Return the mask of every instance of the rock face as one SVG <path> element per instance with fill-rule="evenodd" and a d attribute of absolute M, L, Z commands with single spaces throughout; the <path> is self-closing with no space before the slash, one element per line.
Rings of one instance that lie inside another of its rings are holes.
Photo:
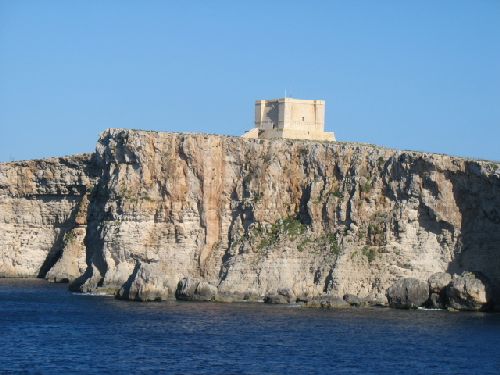
<path fill-rule="evenodd" d="M 475 311 L 484 310 L 488 308 L 492 298 L 489 298 L 490 290 L 488 282 L 484 278 L 482 279 L 471 272 L 464 272 L 461 276 L 455 275 L 449 284 L 446 289 L 447 302 L 448 306 L 457 310 L 462 310 Z"/>
<path fill-rule="evenodd" d="M 41 276 L 55 281 L 72 280 L 71 290 L 116 293 L 122 298 L 141 299 L 141 291 L 165 289 L 170 297 L 184 277 L 206 283 L 211 299 L 217 288 L 216 300 L 263 299 L 285 289 L 298 299 L 306 300 L 335 298 L 334 304 L 346 294 L 384 303 L 386 290 L 398 280 L 411 277 L 424 281 L 437 272 L 460 273 L 468 270 L 481 271 L 491 282 L 493 299 L 500 295 L 500 171 L 498 164 L 414 152 L 404 152 L 357 144 L 283 140 L 257 140 L 198 134 L 177 134 L 111 129 L 101 135 L 94 155 L 26 162 L 0 164 L 0 272 L 4 277 Z"/>
<path fill-rule="evenodd" d="M 53 158 L 44 160 L 15 162 L 0 164 L 0 277 L 29 277 L 44 276 L 60 260 L 59 266 L 53 269 L 49 278 L 55 281 L 68 280 L 78 277 L 86 268 L 86 249 L 83 243 L 86 233 L 86 209 L 88 202 L 87 198 L 96 180 L 98 172 L 90 154 L 63 158 Z"/>
<path fill-rule="evenodd" d="M 421 306 L 429 299 L 429 287 L 427 282 L 412 278 L 405 278 L 399 280 L 387 290 L 387 298 L 390 306 L 392 307 L 404 309 L 416 308 Z"/>

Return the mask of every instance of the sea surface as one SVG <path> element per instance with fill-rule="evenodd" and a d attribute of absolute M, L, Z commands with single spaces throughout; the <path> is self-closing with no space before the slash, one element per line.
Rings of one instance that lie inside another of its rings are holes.
<path fill-rule="evenodd" d="M 442 311 L 404 311 L 378 308 L 370 309 L 324 310 L 264 304 L 233 304 L 181 302 L 141 303 L 118 301 L 111 297 L 71 294 L 65 284 L 49 284 L 42 280 L 18 280 L 0 279 L 0 373 L 58 374 L 79 373 L 105 374 L 154 373 L 177 374 L 454 374 L 500 374 L 500 314 L 472 313 L 453 313 Z"/>

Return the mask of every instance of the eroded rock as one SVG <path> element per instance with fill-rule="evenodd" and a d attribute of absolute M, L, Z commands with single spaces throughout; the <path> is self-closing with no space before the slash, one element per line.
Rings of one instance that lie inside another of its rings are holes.
<path fill-rule="evenodd" d="M 242 292 L 234 291 L 236 292 L 218 292 L 216 296 L 215 300 L 219 302 L 264 302 L 265 297 L 258 294 L 252 291 Z"/>
<path fill-rule="evenodd" d="M 454 275 L 446 289 L 447 303 L 450 308 L 458 310 L 475 311 L 490 309 L 492 302 L 490 295 L 490 288 L 489 283 L 486 278 L 482 275 L 469 272 L 465 272 L 460 275 Z"/>
<path fill-rule="evenodd" d="M 430 293 L 433 293 L 440 294 L 442 290 L 444 290 L 448 285 L 452 279 L 451 275 L 449 273 L 443 272 L 439 272 L 430 276 L 428 280 Z"/>
<path fill-rule="evenodd" d="M 100 272 L 96 266 L 92 265 L 87 268 L 83 275 L 76 279 L 69 285 L 69 289 L 74 292 L 88 293 L 95 292 L 102 284 L 102 277 Z"/>
<path fill-rule="evenodd" d="M 198 284 L 194 294 L 195 298 L 195 300 L 202 301 L 214 301 L 216 298 L 218 291 L 216 286 L 212 285 L 205 281 L 200 281 L 200 283 Z"/>
<path fill-rule="evenodd" d="M 116 296 L 119 299 L 147 302 L 148 301 L 163 301 L 168 299 L 169 295 L 168 283 L 167 282 L 161 268 L 157 263 L 149 264 L 138 261 L 133 273 L 127 282 L 122 285 Z"/>
<path fill-rule="evenodd" d="M 176 299 L 180 300 L 191 301 L 215 301 L 217 296 L 217 287 L 214 286 L 204 281 L 194 278 L 184 278 L 179 281 L 175 294 Z"/>
<path fill-rule="evenodd" d="M 428 280 L 429 285 L 429 289 L 430 295 L 427 304 L 428 307 L 438 309 L 442 309 L 446 307 L 447 298 L 446 297 L 446 288 L 451 281 L 452 278 L 451 275 L 445 272 L 439 272 L 430 276 Z"/>
<path fill-rule="evenodd" d="M 396 308 L 407 309 L 420 307 L 426 302 L 429 296 L 429 287 L 427 282 L 412 278 L 404 278 L 395 282 L 391 287 L 387 289 L 387 298 L 390 306 Z"/>
<path fill-rule="evenodd" d="M 359 307 L 366 304 L 366 302 L 357 296 L 352 294 L 346 294 L 343 296 L 343 300 L 347 302 L 348 304 L 352 306 Z"/>
<path fill-rule="evenodd" d="M 282 289 L 278 289 L 276 293 L 271 293 L 267 294 L 263 302 L 275 304 L 280 304 L 295 303 L 297 300 L 297 298 L 291 289 L 287 288 L 280 288 Z"/>
<path fill-rule="evenodd" d="M 345 301 L 341 298 L 337 296 L 329 295 L 320 295 L 322 296 L 317 296 L 310 299 L 305 304 L 305 306 L 310 307 L 318 307 L 328 309 L 334 309 L 345 308 L 350 307 L 350 304 Z"/>

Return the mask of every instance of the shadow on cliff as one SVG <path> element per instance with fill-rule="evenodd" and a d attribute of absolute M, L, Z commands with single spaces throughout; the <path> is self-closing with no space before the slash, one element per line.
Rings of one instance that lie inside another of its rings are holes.
<path fill-rule="evenodd" d="M 228 243 L 229 245 L 223 255 L 220 269 L 218 275 L 218 282 L 221 283 L 226 278 L 229 271 L 230 264 L 229 263 L 230 259 L 235 255 L 232 252 L 233 233 L 236 229 L 238 221 L 241 223 L 245 235 L 247 236 L 250 225 L 255 222 L 253 206 L 247 206 L 240 202 L 237 207 L 234 208 L 231 213 L 231 221 L 228 230 Z M 239 201 L 238 193 L 233 189 L 231 196 L 232 201 Z"/>
<path fill-rule="evenodd" d="M 495 175 L 488 176 L 481 172 L 481 165 L 473 161 L 467 161 L 464 173 L 449 173 L 448 178 L 452 181 L 454 196 L 462 217 L 460 237 L 457 242 L 453 259 L 447 270 L 450 274 L 470 271 L 483 276 L 491 283 L 491 297 L 498 303 L 500 299 L 500 178 Z"/>
<path fill-rule="evenodd" d="M 80 206 L 84 197 L 87 193 L 87 187 L 84 185 L 67 186 L 72 192 L 64 198 L 74 200 L 75 204 L 69 216 L 64 222 L 57 226 L 60 230 L 44 262 L 43 263 L 37 276 L 39 278 L 44 278 L 49 270 L 57 263 L 61 257 L 63 252 L 65 235 L 70 231 L 75 228 L 75 221 L 81 207 Z M 92 179 L 96 179 L 100 174 L 100 169 L 96 162 L 96 155 L 94 154 L 86 163 L 85 167 L 82 169 L 85 175 Z M 57 200 L 61 200 L 61 195 L 46 195 L 38 198 L 45 202 Z M 75 164 L 71 163 L 64 158 L 59 158 L 60 163 L 64 164 L 75 169 Z"/>
<path fill-rule="evenodd" d="M 93 274 L 95 265 L 100 274 L 97 286 L 102 286 L 103 275 L 107 272 L 107 265 L 102 253 L 104 242 L 102 234 L 102 225 L 105 220 L 109 219 L 109 215 L 105 210 L 106 203 L 109 199 L 109 192 L 107 188 L 107 183 L 109 180 L 109 174 L 100 180 L 95 186 L 91 193 L 87 216 L 87 229 L 84 241 L 86 252 L 86 260 L 87 270 L 70 285 L 70 289 L 76 291 L 89 279 L 95 277 Z"/>
<path fill-rule="evenodd" d="M 79 210 L 81 202 L 84 196 L 84 192 L 82 195 L 72 196 L 66 199 L 76 202 L 68 218 L 62 223 L 54 227 L 59 228 L 59 232 L 56 237 L 56 238 L 43 263 L 37 276 L 39 278 L 44 278 L 49 270 L 55 265 L 60 258 L 61 258 L 64 246 L 64 239 L 67 233 L 73 229 L 75 225 L 75 220 Z M 50 201 L 61 200 L 60 196 L 44 196 L 38 199 L 46 203 Z"/>

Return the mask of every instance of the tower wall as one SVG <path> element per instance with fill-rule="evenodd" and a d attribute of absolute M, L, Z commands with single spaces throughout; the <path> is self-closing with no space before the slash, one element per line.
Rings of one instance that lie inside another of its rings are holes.
<path fill-rule="evenodd" d="M 247 137 L 255 137 L 267 139 L 278 138 L 287 138 L 316 140 L 335 141 L 334 133 L 324 132 L 325 104 L 324 100 L 305 100 L 290 98 L 283 98 L 271 100 L 257 100 L 255 106 L 255 126 L 259 132 L 250 132 L 245 135 Z"/>

